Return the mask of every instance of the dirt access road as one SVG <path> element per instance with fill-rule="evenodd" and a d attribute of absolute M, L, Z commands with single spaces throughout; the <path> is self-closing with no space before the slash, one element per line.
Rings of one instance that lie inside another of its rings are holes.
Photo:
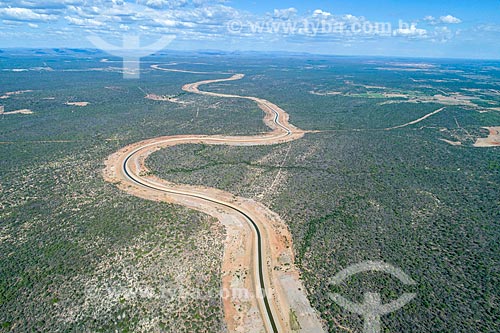
<path fill-rule="evenodd" d="M 240 146 L 269 145 L 292 141 L 301 138 L 305 132 L 289 124 L 287 113 L 276 105 L 266 100 L 255 97 L 224 94 L 200 91 L 199 87 L 206 84 L 238 80 L 243 78 L 244 74 L 236 74 L 229 78 L 203 81 L 184 85 L 183 90 L 187 92 L 218 97 L 246 99 L 254 101 L 265 113 L 264 121 L 273 131 L 253 136 L 216 136 L 194 135 L 168 136 L 151 139 L 132 144 L 111 155 L 105 162 L 104 176 L 106 180 L 115 183 L 121 189 L 133 195 L 146 199 L 178 204 L 209 214 L 217 218 L 226 228 L 227 235 L 225 246 L 222 271 L 222 295 L 225 319 L 229 332 L 324 332 L 320 319 L 309 303 L 295 265 L 291 235 L 286 225 L 278 216 L 261 203 L 234 195 L 217 189 L 171 183 L 150 175 L 145 165 L 145 161 L 150 154 L 161 149 L 181 144 L 196 144 Z"/>

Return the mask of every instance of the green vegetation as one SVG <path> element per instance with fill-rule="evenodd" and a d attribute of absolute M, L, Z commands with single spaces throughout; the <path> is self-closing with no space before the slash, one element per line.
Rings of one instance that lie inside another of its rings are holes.
<path fill-rule="evenodd" d="M 220 268 L 223 250 L 224 230 L 216 221 L 204 215 L 176 206 L 146 201 L 129 196 L 103 180 L 101 175 L 105 158 L 126 144 L 161 135 L 188 133 L 251 133 L 266 129 L 252 103 L 209 98 L 186 94 L 179 97 L 187 104 L 178 104 L 146 100 L 141 89 L 153 93 L 177 95 L 184 83 L 205 78 L 197 75 L 167 75 L 157 72 L 145 73 L 142 81 L 124 81 L 119 73 L 88 71 L 84 69 L 105 66 L 97 61 L 34 59 L 4 60 L 0 66 L 28 68 L 44 60 L 56 69 L 52 72 L 1 72 L 1 93 L 29 89 L 35 91 L 0 101 L 7 109 L 31 108 L 36 114 L 4 116 L 0 120 L 0 260 L 0 332 L 54 331 L 131 332 L 169 331 L 174 332 L 220 331 L 224 325 L 220 297 Z M 88 107 L 65 106 L 66 101 L 87 101 L 91 103 Z M 62 72 L 59 67 L 83 70 L 79 72 Z M 223 113 L 229 123 L 224 125 Z"/>
<path fill-rule="evenodd" d="M 326 294 L 335 291 L 354 301 L 361 301 L 365 291 L 380 291 L 384 302 L 397 298 L 403 291 L 415 291 L 419 296 L 402 310 L 383 317 L 383 326 L 394 332 L 499 332 L 499 285 L 500 157 L 498 148 L 476 150 L 469 145 L 485 133 L 481 126 L 500 126 L 499 112 L 480 113 L 455 105 L 419 124 L 390 132 L 379 129 L 406 123 L 439 108 L 439 104 L 382 104 L 383 98 L 374 99 L 363 85 L 388 87 L 388 92 L 417 91 L 419 96 L 467 90 L 479 100 L 498 103 L 498 73 L 484 70 L 489 63 L 439 63 L 436 72 L 379 71 L 380 63 L 367 64 L 357 59 L 222 59 L 187 57 L 182 62 L 213 63 L 209 65 L 182 65 L 184 69 L 244 72 L 247 78 L 235 83 L 214 84 L 203 89 L 263 97 L 281 106 L 291 114 L 292 123 L 304 129 L 324 130 L 295 142 L 269 147 L 178 146 L 157 152 L 147 161 L 152 172 L 171 181 L 216 187 L 264 202 L 287 222 L 293 234 L 295 251 L 311 301 L 333 333 L 340 325 L 360 331 L 362 319 L 336 306 Z M 150 137 L 178 134 L 245 134 L 265 131 L 260 110 L 251 102 L 182 94 L 181 85 L 213 76 L 147 71 L 140 81 L 124 81 L 116 70 L 92 71 L 88 68 L 110 67 L 96 60 L 8 58 L 4 55 L 0 62 L 1 69 L 37 67 L 44 61 L 54 68 L 53 72 L 0 72 L 2 92 L 30 89 L 35 91 L 0 101 L 6 110 L 28 108 L 36 114 L 4 116 L 0 120 L 0 191 L 0 331 L 125 331 L 214 332 L 224 330 L 220 297 L 205 293 L 219 290 L 224 233 L 223 228 L 207 216 L 176 206 L 146 201 L 127 195 L 102 179 L 103 161 L 108 155 L 127 144 Z M 327 283 L 341 269 L 364 260 L 383 260 L 401 268 L 419 283 L 413 290 L 382 274 L 361 274 L 334 288 Z M 145 92 L 176 97 L 185 104 L 145 100 Z M 309 91 L 342 91 L 356 96 L 317 96 Z M 88 107 L 66 107 L 65 101 L 89 101 Z M 439 139 L 460 140 L 465 146 L 453 147 Z M 178 293 L 190 295 L 200 290 L 202 297 L 180 297 Z M 467 77 L 470 73 L 483 74 L 483 79 Z"/>
<path fill-rule="evenodd" d="M 301 328 L 300 324 L 298 321 L 297 314 L 292 310 L 291 309 L 289 314 L 290 322 L 290 326 L 293 331 L 299 331 Z"/>
<path fill-rule="evenodd" d="M 159 152 L 150 159 L 150 168 L 154 165 L 163 178 L 177 182 L 214 186 L 265 202 L 286 220 L 292 229 L 297 259 L 313 303 L 333 330 L 336 322 L 348 327 L 361 328 L 361 320 L 336 306 L 328 297 L 328 280 L 344 267 L 365 260 L 384 260 L 402 268 L 418 282 L 418 298 L 403 311 L 384 317 L 384 323 L 392 329 L 409 332 L 463 330 L 486 332 L 496 330 L 498 310 L 492 301 L 499 292 L 498 258 L 499 184 L 499 170 L 491 168 L 491 161 L 500 161 L 496 151 L 453 147 L 437 140 L 429 140 L 419 131 L 407 130 L 404 136 L 385 132 L 369 133 L 314 134 L 292 144 L 289 156 L 281 170 L 281 182 L 270 193 L 267 189 L 277 175 L 286 145 L 271 147 L 205 147 L 198 163 L 207 167 L 188 172 L 169 169 L 169 161 L 180 156 L 188 156 L 199 147 L 187 146 Z M 365 290 L 380 291 L 386 300 L 397 298 L 405 289 L 386 277 L 368 274 L 349 281 L 339 292 L 361 302 Z M 425 135 L 433 137 L 428 130 Z"/>
<path fill-rule="evenodd" d="M 404 123 L 436 109 L 440 105 L 374 105 L 368 100 L 350 98 L 353 108 L 343 96 L 309 96 L 308 78 L 287 81 L 286 89 L 295 93 L 286 95 L 274 81 L 274 73 L 266 76 L 270 86 L 258 87 L 249 82 L 232 88 L 234 92 L 259 95 L 279 103 L 292 114 L 292 123 L 307 129 L 329 129 L 322 133 L 308 134 L 304 139 L 278 146 L 262 147 L 178 146 L 155 153 L 148 161 L 149 167 L 161 177 L 170 181 L 216 187 L 266 203 L 289 224 L 294 237 L 294 248 L 312 304 L 317 308 L 332 332 L 338 331 L 340 325 L 357 331 L 362 329 L 362 319 L 337 306 L 328 296 L 327 292 L 337 292 L 356 302 L 361 302 L 365 291 L 381 292 L 383 303 L 396 299 L 404 292 L 416 292 L 419 296 L 402 310 L 383 317 L 383 324 L 389 331 L 410 332 L 498 332 L 500 314 L 495 300 L 500 291 L 499 259 L 500 181 L 498 148 L 477 149 L 470 146 L 478 136 L 485 136 L 480 126 L 500 124 L 500 113 L 494 112 L 481 114 L 459 107 L 448 106 L 446 111 L 413 126 L 395 131 L 371 130 Z M 401 283 L 383 274 L 360 274 L 335 287 L 328 286 L 328 280 L 343 268 L 365 260 L 383 260 L 403 269 L 419 284 L 414 288 L 403 287 Z M 453 147 L 438 139 L 460 137 L 465 146 Z M 354 79 L 360 81 L 367 79 L 358 74 Z M 380 78 L 369 84 L 380 84 L 384 78 Z M 276 80 L 286 80 L 278 74 Z M 399 86 L 405 83 L 390 82 Z"/>

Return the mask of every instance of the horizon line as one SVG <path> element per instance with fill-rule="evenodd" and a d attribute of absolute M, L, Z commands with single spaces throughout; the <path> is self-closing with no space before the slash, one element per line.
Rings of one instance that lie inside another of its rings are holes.
<path fill-rule="evenodd" d="M 333 54 L 317 53 L 294 51 L 272 50 L 231 50 L 209 49 L 196 49 L 190 50 L 166 49 L 145 57 L 143 58 L 148 58 L 158 56 L 165 56 L 167 52 L 178 53 L 217 53 L 226 55 L 237 54 L 266 54 L 297 55 L 325 57 L 354 58 L 392 58 L 432 60 L 455 60 L 478 61 L 500 61 L 500 59 L 486 58 L 471 58 L 447 56 L 440 57 L 436 56 L 414 56 L 392 55 L 373 55 L 351 54 Z M 65 50 L 74 50 L 98 52 L 105 54 L 110 54 L 105 51 L 95 48 L 62 47 L 53 46 L 55 47 L 0 47 L 0 51 L 25 50 L 25 51 L 42 50 L 54 50 L 58 49 Z M 135 50 L 129 50 L 132 52 Z M 114 57 L 111 54 L 110 57 Z"/>

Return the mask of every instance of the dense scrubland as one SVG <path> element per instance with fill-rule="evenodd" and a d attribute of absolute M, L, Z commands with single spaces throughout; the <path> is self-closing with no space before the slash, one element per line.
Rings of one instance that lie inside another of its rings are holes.
<path fill-rule="evenodd" d="M 11 115 L 0 118 L 1 181 L 0 234 L 0 331 L 172 331 L 176 332 L 221 331 L 223 327 L 221 304 L 219 297 L 224 231 L 220 225 L 207 216 L 176 206 L 146 201 L 126 195 L 102 179 L 103 162 L 107 156 L 126 144 L 154 136 L 185 133 L 248 133 L 266 129 L 259 118 L 261 113 L 253 104 L 194 96 L 181 96 L 186 104 L 165 103 L 146 100 L 142 91 L 173 95 L 182 95 L 181 87 L 186 82 L 200 80 L 201 76 L 171 75 L 166 79 L 164 73 L 145 73 L 143 81 L 123 81 L 120 73 L 87 71 L 100 63 L 73 59 L 71 64 L 43 59 L 54 67 L 54 71 L 10 73 L 2 71 L 2 92 L 30 89 L 34 91 L 2 100 L 6 108 L 31 108 L 34 115 Z M 41 60 L 25 59 L 25 63 L 14 64 L 4 59 L 2 66 L 12 68 L 35 66 Z M 90 101 L 87 107 L 67 106 L 66 101 Z M 58 68 L 60 64 L 80 71 L 61 72 Z M 221 121 L 221 110 L 229 122 Z"/>
<path fill-rule="evenodd" d="M 355 331 L 362 329 L 362 319 L 339 308 L 327 295 L 333 291 L 360 302 L 365 291 L 380 291 L 384 302 L 395 299 L 404 291 L 417 292 L 417 298 L 401 310 L 383 317 L 385 331 L 424 332 L 498 332 L 499 257 L 500 167 L 499 148 L 472 149 L 475 138 L 486 135 L 481 126 L 500 126 L 499 111 L 481 112 L 483 107 L 498 107 L 499 77 L 492 63 L 435 62 L 431 70 L 409 71 L 388 59 L 314 58 L 236 58 L 217 56 L 184 57 L 175 68 L 209 71 L 233 71 L 247 74 L 240 82 L 211 85 L 202 89 L 263 97 L 277 104 L 290 113 L 292 124 L 307 130 L 321 130 L 295 142 L 267 147 L 178 146 L 157 152 L 147 162 L 151 170 L 164 179 L 219 188 L 263 202 L 282 217 L 292 230 L 297 261 L 312 303 L 332 333 L 346 327 Z M 7 109 L 33 109 L 34 115 L 5 115 L 0 121 L 0 192 L 0 331 L 132 331 L 211 332 L 223 330 L 221 303 L 217 295 L 205 295 L 219 289 L 224 229 L 207 216 L 180 207 L 132 198 L 101 179 L 102 162 L 108 155 L 127 144 L 154 136 L 180 134 L 245 134 L 265 131 L 260 110 L 250 102 L 184 94 L 181 85 L 214 76 L 150 71 L 146 62 L 141 81 L 123 81 L 116 62 L 111 64 L 83 58 L 4 58 L 0 62 L 2 69 L 37 67 L 44 62 L 55 71 L 1 72 L 1 93 L 30 89 L 34 91 L 0 101 Z M 401 268 L 418 283 L 409 288 L 383 274 L 361 274 L 334 288 L 327 283 L 341 269 L 364 260 L 383 260 Z M 472 96 L 476 105 L 446 105 L 446 110 L 416 125 L 392 131 L 382 129 L 420 118 L 444 105 L 425 101 L 426 96 L 455 93 Z M 146 93 L 175 97 L 183 104 L 143 99 Z M 386 92 L 418 98 L 420 102 L 383 104 L 406 98 L 387 98 Z M 87 107 L 66 106 L 66 102 L 91 102 Z M 439 139 L 461 141 L 463 146 L 452 146 Z M 171 59 L 149 60 L 167 66 Z"/>
<path fill-rule="evenodd" d="M 343 133 L 311 134 L 300 141 L 276 147 L 243 148 L 184 146 L 159 152 L 151 158 L 150 165 L 161 177 L 172 181 L 217 187 L 264 202 L 285 219 L 292 230 L 297 258 L 313 303 L 333 331 L 338 324 L 359 329 L 362 323 L 356 315 L 350 315 L 334 305 L 326 293 L 331 290 L 326 282 L 343 268 L 365 260 L 383 260 L 402 268 L 418 282 L 417 288 L 405 288 L 384 276 L 367 274 L 352 280 L 338 291 L 360 302 L 365 290 L 381 291 L 385 300 L 397 298 L 404 291 L 418 292 L 418 298 L 404 310 L 383 319 L 388 328 L 397 331 L 473 331 L 492 332 L 496 329 L 498 312 L 494 305 L 498 287 L 498 217 L 498 176 L 500 172 L 497 153 L 488 150 L 478 151 L 449 146 L 443 142 L 423 141 L 419 130 L 404 136 L 395 136 L 396 143 L 385 133 Z M 199 161 L 188 167 L 171 162 L 180 156 Z M 280 180 L 272 189 L 268 186 L 276 179 Z"/>
<path fill-rule="evenodd" d="M 307 134 L 303 140 L 271 147 L 215 147 L 196 145 L 178 146 L 160 151 L 150 158 L 149 165 L 159 176 L 170 181 L 215 187 L 264 202 L 286 220 L 294 236 L 294 247 L 312 303 L 320 312 L 332 332 L 347 327 L 357 331 L 362 329 L 362 319 L 338 307 L 328 296 L 328 292 L 338 292 L 357 302 L 362 302 L 365 291 L 381 292 L 384 303 L 396 299 L 404 292 L 417 292 L 417 298 L 403 309 L 382 318 L 386 331 L 423 332 L 493 332 L 499 329 L 497 295 L 499 291 L 498 255 L 500 251 L 498 224 L 500 212 L 500 161 L 499 148 L 483 149 L 471 148 L 475 138 L 486 135 L 480 127 L 500 123 L 500 114 L 496 111 L 481 113 L 466 106 L 448 105 L 444 111 L 416 125 L 392 131 L 382 129 L 416 119 L 442 106 L 434 103 L 391 104 L 375 105 L 373 99 L 333 95 L 325 96 L 311 95 L 309 91 L 324 83 L 327 91 L 338 90 L 348 93 L 343 80 L 336 82 L 328 76 L 338 72 L 334 64 L 327 74 L 311 71 L 311 76 L 317 75 L 319 82 L 313 82 L 310 77 L 287 81 L 283 78 L 290 73 L 250 78 L 240 86 L 213 85 L 210 89 L 251 95 L 255 94 L 277 102 L 290 112 L 293 124 L 306 129 L 324 130 L 320 133 Z M 366 260 L 382 260 L 401 268 L 417 281 L 417 287 L 404 287 L 401 283 L 382 274 L 363 274 L 352 278 L 344 285 L 333 288 L 327 282 L 341 269 Z M 350 80 L 373 86 L 384 85 L 397 91 L 402 89 L 430 95 L 445 89 L 451 94 L 463 87 L 474 86 L 470 81 L 435 84 L 423 91 L 407 83 L 409 74 L 390 74 L 376 78 L 364 76 L 358 65 L 344 71 L 351 73 Z M 491 84 L 477 83 L 483 91 L 499 88 L 497 78 L 490 78 Z M 461 140 L 465 146 L 455 147 L 443 142 L 442 138 Z M 498 103 L 498 96 L 489 100 Z M 412 73 L 413 78 L 424 79 Z"/>

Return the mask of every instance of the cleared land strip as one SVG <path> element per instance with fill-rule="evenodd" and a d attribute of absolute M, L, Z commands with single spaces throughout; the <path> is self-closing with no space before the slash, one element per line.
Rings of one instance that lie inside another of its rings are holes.
<path fill-rule="evenodd" d="M 151 68 L 157 70 L 165 71 L 170 72 L 184 73 L 208 75 L 219 74 L 224 75 L 224 74 L 228 75 L 232 73 L 230 73 L 218 72 L 220 73 L 209 72 L 193 71 L 177 69 L 173 69 L 160 67 L 160 65 L 151 65 Z"/>
<path fill-rule="evenodd" d="M 384 130 L 392 130 L 402 128 L 411 125 L 416 124 L 438 113 L 444 110 L 446 108 L 444 107 L 443 107 L 428 114 L 416 120 L 409 122 L 405 124 L 393 127 L 387 128 Z"/>
<path fill-rule="evenodd" d="M 33 112 L 32 111 L 28 109 L 24 109 L 12 111 L 6 112 L 4 108 L 4 106 L 0 106 L 0 115 L 4 115 L 21 114 L 25 114 L 23 115 L 29 114 L 33 114 Z"/>
<path fill-rule="evenodd" d="M 224 94 L 200 91 L 198 86 L 213 83 L 238 80 L 244 78 L 244 74 L 236 74 L 229 78 L 203 81 L 184 85 L 183 90 L 188 92 L 218 97 L 247 99 L 255 102 L 265 113 L 264 122 L 273 131 L 253 136 L 218 136 L 188 135 L 160 137 L 143 141 L 127 146 L 109 157 L 105 163 L 104 177 L 126 192 L 142 198 L 178 204 L 207 213 L 219 219 L 226 228 L 227 234 L 224 251 L 222 285 L 225 319 L 229 332 L 260 332 L 263 328 L 268 332 L 323 332 L 322 324 L 317 314 L 310 305 L 299 277 L 299 273 L 295 265 L 291 235 L 286 225 L 277 214 L 271 211 L 263 204 L 216 189 L 198 186 L 175 184 L 160 179 L 151 175 L 145 164 L 147 157 L 157 150 L 181 144 L 199 144 L 240 146 L 269 145 L 292 141 L 301 138 L 305 132 L 289 124 L 287 113 L 276 105 L 266 100 L 255 97 Z"/>

